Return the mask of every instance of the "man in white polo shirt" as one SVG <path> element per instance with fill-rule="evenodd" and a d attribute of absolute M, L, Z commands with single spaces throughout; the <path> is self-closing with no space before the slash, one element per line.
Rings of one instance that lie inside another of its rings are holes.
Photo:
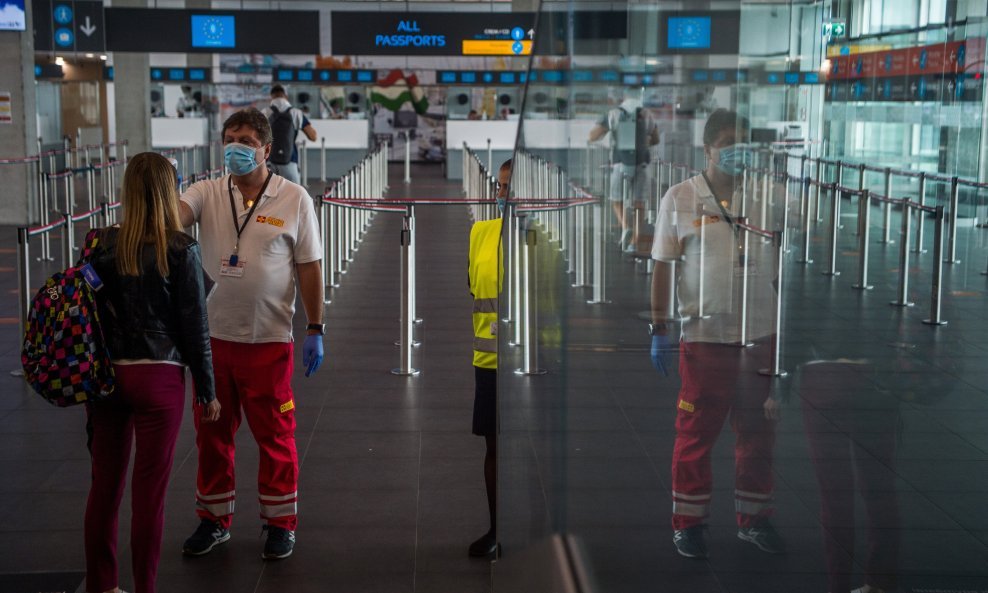
<path fill-rule="evenodd" d="M 322 247 L 313 202 L 304 189 L 271 172 L 265 163 L 271 148 L 271 130 L 267 118 L 254 108 L 237 112 L 225 121 L 222 132 L 226 165 L 232 175 L 193 184 L 181 199 L 180 212 L 185 227 L 198 221 L 204 268 L 218 284 L 207 306 L 218 398 L 225 411 L 216 423 L 196 423 L 198 452 L 197 513 L 202 522 L 182 548 L 188 555 L 202 555 L 229 539 L 235 498 L 234 437 L 244 414 L 260 450 L 258 498 L 268 534 L 263 553 L 265 559 L 285 558 L 293 552 L 297 519 L 298 460 L 295 439 L 294 401 L 290 383 L 293 367 L 293 341 L 292 328 L 297 282 L 308 323 L 303 349 L 305 377 L 316 371 L 323 358 L 323 286 L 321 270 Z"/>
<path fill-rule="evenodd" d="M 656 369 L 667 376 L 666 351 L 679 349 L 681 385 L 677 402 L 676 435 L 672 461 L 673 541 L 681 556 L 707 557 L 704 530 L 712 493 L 711 451 L 728 416 L 735 435 L 735 503 L 738 537 L 770 553 L 782 553 L 786 545 L 770 523 L 773 487 L 772 460 L 778 407 L 770 392 L 771 380 L 758 374 L 758 369 L 768 367 L 775 309 L 773 249 L 758 236 L 746 237 L 738 219 L 745 214 L 741 186 L 745 152 L 738 143 L 748 135 L 748 120 L 722 108 L 709 116 L 702 138 L 707 165 L 702 173 L 670 188 L 661 201 L 652 252 L 655 263 L 652 287 L 651 357 Z M 671 336 L 673 293 L 678 297 L 682 328 L 680 336 Z"/>

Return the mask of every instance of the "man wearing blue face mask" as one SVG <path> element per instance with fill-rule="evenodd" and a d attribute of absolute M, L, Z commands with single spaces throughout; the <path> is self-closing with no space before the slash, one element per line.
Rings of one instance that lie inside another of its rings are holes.
<path fill-rule="evenodd" d="M 652 322 L 649 326 L 652 364 L 664 376 L 668 376 L 668 353 L 678 350 L 681 383 L 676 404 L 676 436 L 672 459 L 673 541 L 680 555 L 699 559 L 708 556 L 704 533 L 713 487 L 711 451 L 728 417 L 735 436 L 735 505 L 739 539 L 770 553 L 783 553 L 786 545 L 771 524 L 773 483 L 772 460 L 778 405 L 770 392 L 771 380 L 758 374 L 758 369 L 769 367 L 775 301 L 772 248 L 756 237 L 746 242 L 737 218 L 745 216 L 741 183 L 747 153 L 742 143 L 750 131 L 747 119 L 721 108 L 710 115 L 702 134 L 707 165 L 702 173 L 670 188 L 661 201 L 652 250 L 655 265 L 651 289 Z M 671 335 L 674 297 L 678 297 L 678 316 L 682 323 L 680 335 Z"/>
<path fill-rule="evenodd" d="M 293 341 L 292 326 L 297 285 L 308 322 L 302 357 L 306 378 L 317 370 L 323 358 L 323 286 L 321 268 L 322 246 L 312 200 L 302 187 L 271 172 L 265 164 L 271 150 L 272 134 L 267 117 L 253 108 L 234 113 L 224 124 L 222 134 L 228 176 L 193 184 L 181 198 L 180 213 L 184 227 L 199 223 L 204 268 L 216 281 L 215 293 L 207 305 L 218 400 L 225 410 L 214 424 L 196 422 L 198 454 L 197 513 L 201 521 L 195 533 L 185 542 L 183 550 L 187 555 L 202 555 L 229 539 L 235 499 L 234 436 L 245 415 L 260 451 L 258 490 L 260 513 L 268 533 L 262 558 L 283 559 L 293 552 L 297 519 L 298 458 L 295 440 L 295 405 L 291 388 L 293 365 Z"/>

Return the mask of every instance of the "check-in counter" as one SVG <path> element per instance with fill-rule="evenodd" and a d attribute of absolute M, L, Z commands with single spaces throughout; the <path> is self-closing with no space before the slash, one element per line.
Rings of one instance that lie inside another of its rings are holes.
<path fill-rule="evenodd" d="M 515 145 L 519 122 L 515 121 L 448 121 L 447 126 L 447 178 L 452 179 L 462 179 L 461 163 L 463 142 L 480 154 L 486 165 L 487 138 L 491 139 L 493 168 L 512 156 Z M 596 121 L 588 119 L 570 120 L 526 119 L 521 124 L 522 145 L 529 150 L 536 150 L 544 157 L 558 163 L 564 163 L 572 150 L 586 148 L 590 132 Z"/>
<path fill-rule="evenodd" d="M 325 139 L 325 158 L 327 179 L 333 179 L 343 175 L 366 155 L 370 146 L 370 122 L 366 119 L 309 119 L 317 134 L 315 142 L 306 141 L 307 174 L 310 180 L 320 179 L 321 173 L 321 165 L 323 156 L 322 143 Z M 299 134 L 299 140 L 305 137 Z"/>
<path fill-rule="evenodd" d="M 151 119 L 151 146 L 156 149 L 164 149 L 185 147 L 208 144 L 208 118 L 165 118 L 157 117 Z"/>
<path fill-rule="evenodd" d="M 500 163 L 512 156 L 514 149 L 519 122 L 511 120 L 496 120 L 492 121 L 474 120 L 446 120 L 446 143 L 447 147 L 446 174 L 448 179 L 462 179 L 462 154 L 464 142 L 486 162 L 488 145 L 486 141 L 491 140 L 492 166 L 496 169 Z"/>

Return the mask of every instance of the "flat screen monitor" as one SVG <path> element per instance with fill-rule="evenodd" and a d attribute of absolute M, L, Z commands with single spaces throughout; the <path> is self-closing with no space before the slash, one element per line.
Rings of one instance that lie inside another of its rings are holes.
<path fill-rule="evenodd" d="M 235 17 L 224 15 L 191 15 L 192 47 L 197 48 L 235 48 L 236 44 L 235 23 Z"/>
<path fill-rule="evenodd" d="M 180 68 L 172 68 L 168 70 L 168 80 L 173 81 L 183 81 L 186 77 L 184 69 Z"/>
<path fill-rule="evenodd" d="M 667 19 L 667 49 L 711 49 L 711 16 L 672 16 Z"/>
<path fill-rule="evenodd" d="M 777 141 L 778 137 L 778 131 L 771 128 L 751 128 L 751 142 L 759 144 L 764 144 Z"/>
<path fill-rule="evenodd" d="M 0 0 L 0 30 L 5 30 L 24 31 L 26 27 L 25 10 L 25 5 L 24 0 Z"/>
<path fill-rule="evenodd" d="M 206 70 L 198 68 L 192 68 L 188 70 L 188 77 L 190 81 L 206 81 Z"/>

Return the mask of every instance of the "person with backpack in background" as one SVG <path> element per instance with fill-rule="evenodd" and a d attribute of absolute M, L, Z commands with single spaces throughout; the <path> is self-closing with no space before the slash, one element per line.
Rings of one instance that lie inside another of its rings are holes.
<path fill-rule="evenodd" d="M 87 569 L 86 592 L 119 592 L 117 549 L 118 510 L 122 500 L 132 445 L 137 440 L 132 485 L 131 547 L 136 593 L 154 593 L 162 537 L 164 501 L 183 413 L 185 393 L 185 366 L 189 367 L 195 390 L 195 410 L 203 423 L 218 420 L 221 406 L 216 399 L 206 309 L 206 283 L 198 243 L 181 231 L 175 170 L 166 158 L 153 152 L 138 153 L 129 161 L 123 181 L 123 222 L 118 226 L 94 230 L 98 235 L 88 261 L 103 284 L 95 298 L 106 345 L 114 368 L 116 384 L 110 397 L 87 405 L 92 463 L 92 481 L 85 517 L 85 542 Z"/>
<path fill-rule="evenodd" d="M 300 179 L 299 155 L 295 142 L 298 132 L 302 131 L 309 140 L 313 142 L 317 139 L 317 133 L 304 113 L 290 104 L 284 87 L 280 85 L 274 85 L 271 89 L 271 105 L 263 111 L 269 121 L 273 137 L 272 148 L 268 163 L 269 169 L 294 183 L 305 185 Z"/>
<path fill-rule="evenodd" d="M 596 142 L 608 135 L 611 152 L 611 162 L 607 195 L 622 231 L 618 244 L 623 251 L 634 252 L 639 238 L 633 235 L 633 222 L 634 202 L 645 199 L 648 176 L 647 167 L 651 159 L 650 148 L 659 142 L 658 130 L 654 120 L 644 106 L 641 98 L 642 90 L 638 87 L 627 87 L 622 91 L 623 100 L 598 120 L 589 133 L 588 143 Z M 625 182 L 629 188 L 625 192 Z"/>

